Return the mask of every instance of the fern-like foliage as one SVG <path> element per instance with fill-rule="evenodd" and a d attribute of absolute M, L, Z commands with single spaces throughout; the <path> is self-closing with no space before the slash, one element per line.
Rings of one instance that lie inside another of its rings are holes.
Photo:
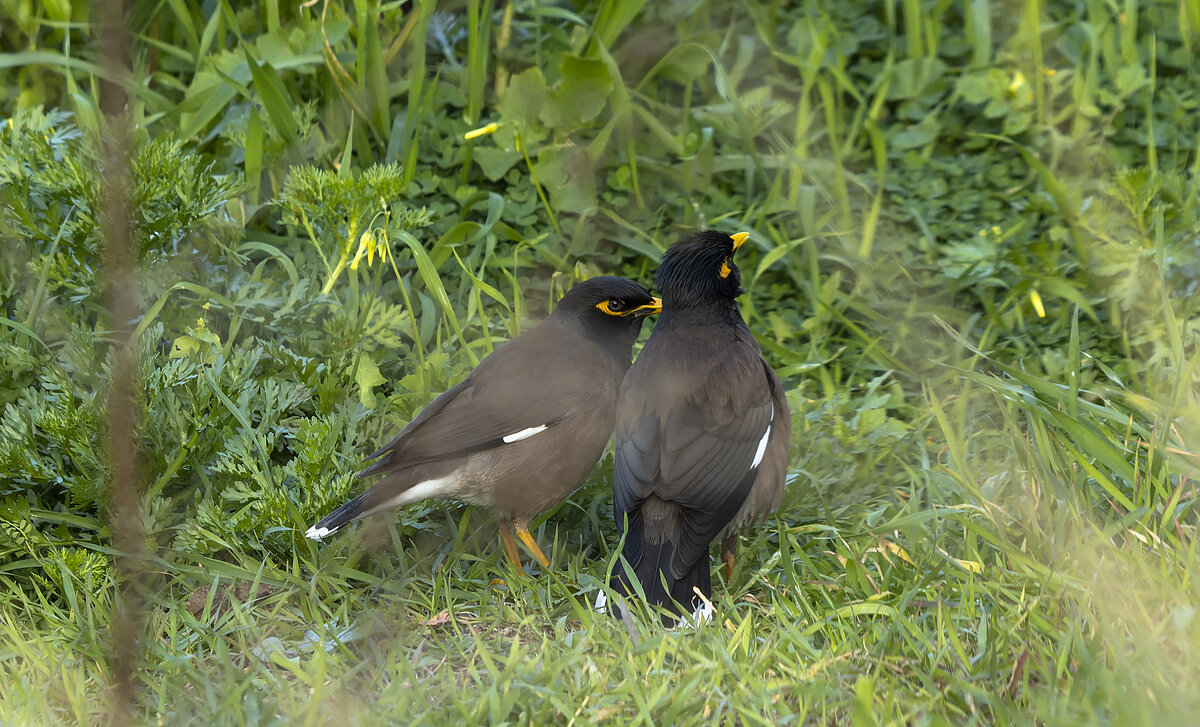
<path fill-rule="evenodd" d="M 414 210 L 402 202 L 406 187 L 401 166 L 394 163 L 373 165 L 360 173 L 342 174 L 304 164 L 292 170 L 286 181 L 279 201 L 284 223 L 304 233 L 313 244 L 325 266 L 328 279 L 322 291 L 328 293 L 339 275 L 365 239 L 373 245 L 377 233 L 382 232 L 385 240 L 391 232 L 427 226 L 431 215 L 424 209 Z"/>
<path fill-rule="evenodd" d="M 41 282 L 46 294 L 64 297 L 69 303 L 97 305 L 104 283 L 98 279 L 102 250 L 100 220 L 104 210 L 104 175 L 95 146 L 86 140 L 64 112 L 45 114 L 38 110 L 22 110 L 0 128 L 0 239 L 9 243 L 2 259 L 9 271 L 0 278 L 0 287 L 23 275 Z M 135 148 L 131 159 L 132 181 L 130 192 L 131 228 L 139 261 L 151 264 L 202 243 L 230 236 L 231 223 L 222 208 L 241 190 L 242 183 L 234 176 L 217 174 L 210 163 L 176 142 L 162 137 Z"/>

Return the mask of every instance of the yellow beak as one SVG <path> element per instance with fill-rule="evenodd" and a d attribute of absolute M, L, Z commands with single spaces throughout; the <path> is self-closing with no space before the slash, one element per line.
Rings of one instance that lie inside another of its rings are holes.
<path fill-rule="evenodd" d="M 629 315 L 644 316 L 660 313 L 662 309 L 662 303 L 660 298 L 654 297 L 651 302 L 638 307 L 628 312 Z"/>
<path fill-rule="evenodd" d="M 745 241 L 751 234 L 747 232 L 739 232 L 730 236 L 733 241 L 733 250 L 736 251 L 743 245 Z"/>

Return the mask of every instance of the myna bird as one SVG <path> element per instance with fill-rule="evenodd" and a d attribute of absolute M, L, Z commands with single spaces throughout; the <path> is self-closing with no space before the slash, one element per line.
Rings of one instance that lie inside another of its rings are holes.
<path fill-rule="evenodd" d="M 737 529 L 777 506 L 782 496 L 791 426 L 789 409 L 779 380 L 766 361 L 739 311 L 740 273 L 731 257 L 749 235 L 705 231 L 672 246 L 662 257 L 656 277 L 663 308 L 651 336 L 623 381 L 618 401 L 615 442 L 614 513 L 618 530 L 625 535 L 622 556 L 635 573 L 649 602 L 679 614 L 697 607 L 696 588 L 707 600 L 711 593 L 709 544 L 728 528 L 722 548 L 730 565 L 736 551 Z M 620 593 L 633 594 L 625 569 L 618 563 L 612 588 Z"/>
<path fill-rule="evenodd" d="M 487 508 L 498 518 L 507 556 L 516 569 L 521 567 L 513 530 L 544 567 L 549 562 L 527 529 L 533 518 L 560 503 L 579 486 L 598 461 L 612 433 L 618 387 L 630 365 L 632 349 L 645 316 L 660 311 L 661 302 L 631 280 L 604 276 L 578 283 L 561 300 L 553 313 L 540 324 L 494 350 L 463 380 L 429 403 L 395 438 L 367 459 L 379 458 L 359 476 L 386 475 L 373 488 L 347 502 L 308 529 L 306 536 L 317 540 L 370 513 L 433 498 L 453 499 Z"/>

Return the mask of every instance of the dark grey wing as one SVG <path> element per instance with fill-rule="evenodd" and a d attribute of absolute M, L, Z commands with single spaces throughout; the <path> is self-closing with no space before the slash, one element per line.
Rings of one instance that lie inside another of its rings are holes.
<path fill-rule="evenodd" d="M 630 373 L 619 405 L 614 476 L 614 507 L 619 524 L 628 516 L 632 530 L 640 535 L 639 505 L 651 495 L 679 507 L 683 513 L 671 565 L 672 574 L 681 576 L 706 554 L 709 544 L 739 511 L 753 484 L 766 447 L 775 411 L 769 382 L 762 376 L 758 348 L 744 343 L 721 350 L 709 365 L 637 366 Z M 634 561 L 638 553 L 629 554 Z"/>
<path fill-rule="evenodd" d="M 742 524 L 753 522 L 779 506 L 782 500 L 786 478 L 791 432 L 791 414 L 782 384 L 764 359 L 761 364 L 769 383 L 774 411 L 771 434 L 753 487 L 748 499 Z"/>
<path fill-rule="evenodd" d="M 623 392 L 619 404 L 615 436 L 613 498 L 614 514 L 619 533 L 628 534 L 623 550 L 630 565 L 637 566 L 641 559 L 643 542 L 640 504 L 652 494 L 659 478 L 660 424 L 657 415 L 645 408 L 646 401 L 637 397 L 628 397 Z M 631 377 L 638 372 L 631 370 Z"/>

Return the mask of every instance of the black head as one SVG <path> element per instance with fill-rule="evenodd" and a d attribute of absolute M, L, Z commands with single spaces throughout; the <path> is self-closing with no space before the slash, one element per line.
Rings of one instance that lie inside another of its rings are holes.
<path fill-rule="evenodd" d="M 560 301 L 551 318 L 559 320 L 577 320 L 594 337 L 618 349 L 623 348 L 626 359 L 630 353 L 645 317 L 661 311 L 661 302 L 640 285 L 628 279 L 611 276 L 599 276 L 579 283 L 569 290 Z"/>
<path fill-rule="evenodd" d="M 733 255 L 748 237 L 748 233 L 737 233 L 733 236 L 707 229 L 671 246 L 662 257 L 656 275 L 657 285 L 667 309 L 705 307 L 733 303 L 737 296 L 745 292 L 740 286 L 741 274 L 733 260 Z"/>

